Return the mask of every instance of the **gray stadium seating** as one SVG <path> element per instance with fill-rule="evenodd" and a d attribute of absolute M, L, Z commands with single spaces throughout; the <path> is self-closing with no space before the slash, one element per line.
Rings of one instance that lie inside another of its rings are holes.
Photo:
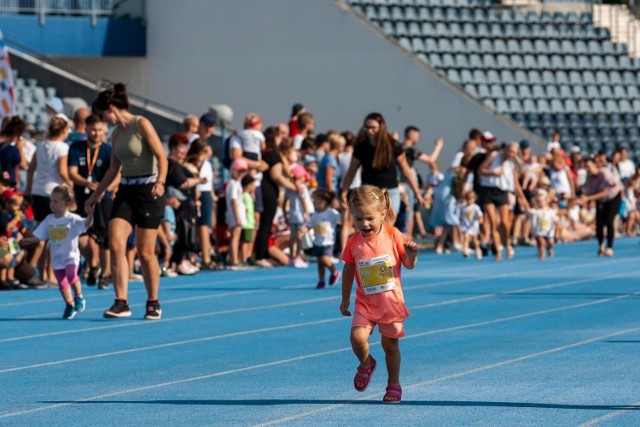
<path fill-rule="evenodd" d="M 640 111 L 639 87 L 640 60 L 629 58 L 625 44 L 612 43 L 608 29 L 595 27 L 591 12 L 524 12 L 516 7 L 501 7 L 493 0 L 347 0 L 352 7 L 409 50 L 489 107 L 512 118 L 545 137 L 554 126 L 560 128 L 565 142 L 598 149 L 617 144 L 635 145 L 640 133 L 638 115 Z M 29 89 L 30 81 L 22 81 L 21 85 Z M 598 129 L 614 129 L 600 134 Z M 631 152 L 640 154 L 640 143 L 638 149 Z"/>

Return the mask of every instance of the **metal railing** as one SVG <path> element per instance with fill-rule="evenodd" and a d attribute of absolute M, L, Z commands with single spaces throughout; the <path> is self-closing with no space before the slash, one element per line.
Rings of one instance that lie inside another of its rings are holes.
<path fill-rule="evenodd" d="M 109 16 L 113 15 L 117 0 L 0 0 L 0 14 L 7 15 L 38 15 L 40 24 L 44 26 L 47 15 L 82 16 L 87 16 L 91 18 L 93 26 L 98 16 Z"/>

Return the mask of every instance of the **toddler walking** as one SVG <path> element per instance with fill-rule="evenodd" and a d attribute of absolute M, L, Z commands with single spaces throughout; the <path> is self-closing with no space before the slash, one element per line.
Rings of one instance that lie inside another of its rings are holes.
<path fill-rule="evenodd" d="M 86 307 L 86 302 L 82 294 L 81 281 L 77 274 L 80 258 L 80 254 L 78 241 L 80 234 L 84 233 L 93 221 L 93 213 L 88 213 L 87 218 L 83 218 L 69 210 L 73 203 L 73 194 L 71 189 L 65 185 L 59 185 L 52 190 L 50 201 L 50 208 L 52 212 L 42 221 L 34 231 L 32 237 L 26 237 L 19 243 L 24 247 L 34 245 L 40 241 L 49 240 L 51 259 L 54 270 L 54 274 L 58 282 L 60 292 L 66 304 L 62 319 L 73 319 L 78 312 L 83 312 Z"/>
<path fill-rule="evenodd" d="M 383 402 L 388 403 L 400 403 L 402 396 L 402 390 L 399 379 L 401 357 L 399 347 L 399 338 L 404 336 L 404 319 L 410 315 L 405 303 L 401 283 L 401 265 L 413 270 L 417 263 L 418 245 L 392 226 L 394 219 L 389 193 L 374 186 L 365 185 L 353 190 L 348 205 L 352 215 L 356 231 L 347 241 L 342 257 L 345 264 L 343 269 L 341 313 L 345 316 L 351 316 L 349 309 L 351 292 L 354 278 L 357 284 L 354 313 L 351 326 L 351 341 L 353 350 L 360 363 L 354 378 L 354 388 L 361 392 L 366 391 L 376 367 L 376 360 L 370 355 L 368 340 L 376 324 L 382 337 L 381 343 L 385 353 L 388 376 L 388 380 Z"/>
<path fill-rule="evenodd" d="M 469 254 L 469 244 L 471 240 L 474 245 L 476 257 L 478 260 L 482 259 L 482 253 L 479 242 L 480 225 L 483 219 L 483 214 L 481 209 L 476 203 L 476 195 L 474 191 L 468 191 L 464 196 L 465 201 L 460 210 L 460 229 L 462 236 L 462 252 L 465 259 Z"/>
<path fill-rule="evenodd" d="M 313 193 L 312 197 L 315 210 L 306 225 L 301 228 L 298 233 L 298 237 L 300 240 L 309 229 L 313 229 L 314 235 L 313 246 L 310 253 L 317 258 L 318 277 L 319 279 L 316 288 L 320 289 L 325 287 L 325 271 L 327 268 L 330 272 L 329 285 L 335 285 L 339 279 L 340 273 L 335 267 L 331 259 L 333 252 L 335 243 L 336 225 L 341 219 L 340 213 L 336 210 L 330 207 L 335 197 L 335 193 L 325 189 L 318 189 Z"/>
<path fill-rule="evenodd" d="M 537 242 L 538 258 L 542 261 L 545 257 L 545 245 L 549 256 L 553 258 L 554 254 L 553 246 L 558 219 L 557 212 L 549 206 L 548 197 L 548 193 L 541 189 L 537 191 L 535 198 L 535 204 L 536 208 L 529 210 L 528 214 L 530 215 L 532 223 L 532 233 Z"/>

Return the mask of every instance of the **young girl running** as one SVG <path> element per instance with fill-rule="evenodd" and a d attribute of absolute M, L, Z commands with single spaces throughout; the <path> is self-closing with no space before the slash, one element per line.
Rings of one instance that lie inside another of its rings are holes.
<path fill-rule="evenodd" d="M 349 309 L 352 286 L 355 277 L 357 285 L 354 316 L 352 321 L 351 340 L 353 350 L 360 363 L 353 381 L 356 390 L 362 392 L 366 390 L 376 367 L 376 361 L 369 353 L 368 338 L 376 324 L 382 337 L 381 343 L 385 353 L 388 376 L 388 383 L 383 400 L 386 403 L 397 403 L 401 401 L 402 393 L 399 378 L 401 356 L 399 349 L 399 338 L 404 336 L 404 319 L 410 315 L 404 301 L 401 282 L 401 265 L 413 270 L 417 263 L 418 246 L 393 226 L 395 216 L 391 206 L 390 193 L 373 186 L 365 185 L 353 190 L 348 204 L 352 214 L 356 231 L 347 241 L 342 257 L 345 264 L 343 271 L 341 313 L 345 316 L 351 316 Z"/>
<path fill-rule="evenodd" d="M 78 237 L 90 227 L 93 221 L 93 213 L 88 213 L 86 219 L 68 211 L 73 204 L 73 194 L 71 189 L 63 184 L 55 187 L 52 191 L 50 201 L 50 208 L 52 212 L 41 222 L 34 232 L 34 236 L 24 238 L 20 245 L 24 247 L 38 244 L 40 241 L 49 240 L 51 256 L 54 273 L 59 285 L 59 289 L 66 304 L 63 315 L 63 319 L 73 319 L 78 312 L 83 312 L 86 307 L 86 302 L 82 294 L 80 279 L 77 274 L 80 257 Z"/>

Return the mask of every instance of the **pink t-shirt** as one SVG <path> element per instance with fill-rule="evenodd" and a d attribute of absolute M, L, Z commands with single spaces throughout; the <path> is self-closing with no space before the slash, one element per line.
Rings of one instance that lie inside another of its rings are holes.
<path fill-rule="evenodd" d="M 379 234 L 371 237 L 364 237 L 358 232 L 351 236 L 348 240 L 342 255 L 342 259 L 345 263 L 354 265 L 357 287 L 355 303 L 355 312 L 360 314 L 370 321 L 376 323 L 390 323 L 399 322 L 409 316 L 409 312 L 405 304 L 401 283 L 401 257 L 405 254 L 404 244 L 408 241 L 407 237 L 394 227 L 389 226 L 384 228 Z"/>

